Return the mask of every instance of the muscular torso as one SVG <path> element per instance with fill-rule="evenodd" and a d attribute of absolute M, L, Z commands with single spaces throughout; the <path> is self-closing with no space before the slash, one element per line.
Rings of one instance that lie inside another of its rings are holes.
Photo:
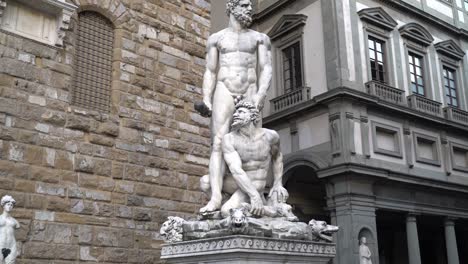
<path fill-rule="evenodd" d="M 216 45 L 219 56 L 219 70 L 217 76 L 218 83 L 222 83 L 232 95 L 245 95 L 256 93 L 256 88 L 257 76 L 256 72 L 257 66 L 257 47 L 263 43 L 263 36 L 258 32 L 251 30 L 246 30 L 239 33 L 226 29 L 216 34 Z"/>
<path fill-rule="evenodd" d="M 257 180 L 262 181 L 266 180 L 268 170 L 270 166 L 271 160 L 271 140 L 266 129 L 262 129 L 263 133 L 259 134 L 256 138 L 247 138 L 242 136 L 238 134 L 234 134 L 232 138 L 234 147 L 241 159 L 242 163 L 242 168 L 247 174 L 251 180 Z"/>

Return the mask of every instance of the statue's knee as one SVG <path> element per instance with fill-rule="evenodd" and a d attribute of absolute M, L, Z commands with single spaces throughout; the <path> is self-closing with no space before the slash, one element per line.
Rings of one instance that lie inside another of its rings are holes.
<path fill-rule="evenodd" d="M 222 137 L 218 135 L 217 135 L 213 138 L 212 149 L 214 151 L 220 152 L 221 151 Z"/>
<path fill-rule="evenodd" d="M 209 175 L 205 175 L 200 178 L 200 187 L 203 192 L 209 192 L 211 188 L 210 183 Z"/>

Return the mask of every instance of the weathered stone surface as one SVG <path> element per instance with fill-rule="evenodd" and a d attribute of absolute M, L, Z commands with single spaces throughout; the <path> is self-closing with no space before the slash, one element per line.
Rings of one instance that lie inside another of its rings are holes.
<path fill-rule="evenodd" d="M 206 173 L 206 161 L 209 150 L 208 120 L 193 114 L 192 101 L 200 97 L 205 54 L 197 53 L 206 41 L 209 19 L 209 1 L 128 1 L 114 0 L 92 1 L 76 1 L 79 6 L 104 13 L 116 24 L 113 60 L 111 108 L 109 112 L 100 112 L 72 105 L 76 56 L 77 28 L 66 32 L 64 47 L 52 47 L 30 39 L 0 32 L 0 147 L 0 193 L 10 193 L 16 197 L 18 209 L 15 213 L 22 225 L 19 237 L 22 254 L 16 263 L 61 264 L 88 262 L 123 263 L 157 263 L 159 259 L 161 239 L 157 230 L 169 211 L 187 216 L 198 209 L 201 195 L 198 191 L 198 176 Z M 76 13 L 70 25 L 78 26 Z M 188 83 L 197 85 L 188 87 Z"/>

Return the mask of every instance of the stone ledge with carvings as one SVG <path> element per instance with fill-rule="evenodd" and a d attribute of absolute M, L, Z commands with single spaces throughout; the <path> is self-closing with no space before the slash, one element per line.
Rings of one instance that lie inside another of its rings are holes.
<path fill-rule="evenodd" d="M 284 217 L 265 217 L 256 218 L 249 214 L 245 208 L 230 209 L 230 215 L 224 218 L 212 216 L 205 218 L 202 217 L 196 220 L 185 220 L 179 217 L 173 216 L 169 216 L 167 221 L 163 223 L 160 230 L 160 234 L 167 243 L 172 243 L 210 238 L 224 237 L 234 235 L 243 235 L 255 237 L 261 237 L 277 239 L 285 239 L 324 242 L 333 243 L 332 234 L 338 231 L 339 227 L 327 224 L 325 221 L 312 220 L 307 224 L 299 221 L 296 217 L 292 218 Z"/>
<path fill-rule="evenodd" d="M 333 258 L 336 254 L 336 245 L 332 243 L 316 242 L 312 241 L 290 240 L 245 236 L 239 235 L 216 238 L 212 238 L 180 242 L 172 244 L 167 244 L 163 245 L 161 253 L 161 259 L 165 259 L 173 257 L 182 257 L 186 255 L 194 256 L 201 255 L 217 254 L 221 251 L 224 253 L 234 253 L 239 252 L 250 253 L 267 252 L 271 254 L 290 255 L 299 255 L 311 257 L 326 257 Z"/>

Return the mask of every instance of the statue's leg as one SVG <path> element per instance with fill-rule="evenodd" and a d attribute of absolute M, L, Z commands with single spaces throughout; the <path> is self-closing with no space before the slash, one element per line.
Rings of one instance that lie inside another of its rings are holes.
<path fill-rule="evenodd" d="M 224 203 L 221 209 L 221 214 L 224 218 L 225 217 L 229 216 L 230 212 L 229 213 L 230 209 L 240 208 L 242 207 L 242 203 L 249 203 L 250 199 L 243 191 L 239 189 L 235 192 L 234 193 L 229 200 Z"/>
<path fill-rule="evenodd" d="M 221 193 L 223 185 L 223 179 L 226 166 L 223 157 L 221 146 L 223 136 L 227 134 L 229 131 L 234 110 L 234 101 L 230 93 L 222 83 L 218 83 L 213 97 L 212 126 L 212 146 L 209 167 L 209 178 L 211 189 L 211 198 L 207 205 L 199 210 L 202 212 L 209 212 L 217 210 L 221 207 L 222 197 Z"/>

